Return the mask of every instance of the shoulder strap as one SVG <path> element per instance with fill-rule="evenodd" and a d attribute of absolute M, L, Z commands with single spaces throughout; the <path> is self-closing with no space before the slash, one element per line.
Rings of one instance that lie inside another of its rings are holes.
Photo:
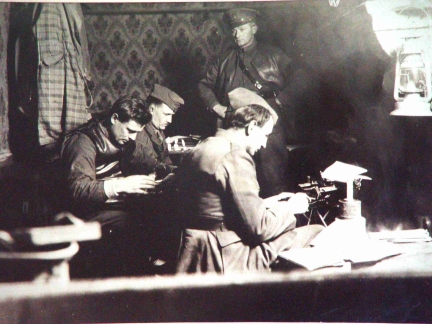
<path fill-rule="evenodd" d="M 241 55 L 238 55 L 239 65 L 239 66 L 242 71 L 254 85 L 258 90 L 261 90 L 263 87 L 263 85 L 252 75 L 250 71 L 245 65 L 241 57 Z"/>
<path fill-rule="evenodd" d="M 257 70 L 255 74 L 258 76 L 258 79 L 254 77 L 254 76 L 250 70 L 246 67 L 241 57 L 241 55 L 238 55 L 238 64 L 243 73 L 246 75 L 253 84 L 258 91 L 258 94 L 265 99 L 270 99 L 275 98 L 278 94 L 278 90 L 272 82 L 268 82 L 263 79 L 259 74 Z M 256 68 L 252 65 L 255 69 L 256 70 Z"/>

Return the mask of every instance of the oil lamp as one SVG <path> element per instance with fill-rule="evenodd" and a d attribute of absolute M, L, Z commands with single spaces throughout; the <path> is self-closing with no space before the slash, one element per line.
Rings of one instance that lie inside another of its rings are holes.
<path fill-rule="evenodd" d="M 431 84 L 431 73 L 430 64 L 423 50 L 414 48 L 409 46 L 411 42 L 406 42 L 402 51 L 398 54 L 396 66 L 396 73 L 394 90 L 395 110 L 391 112 L 391 115 L 402 116 L 432 116 L 430 101 L 432 97 Z M 415 45 L 419 43 L 419 40 L 416 40 Z"/>

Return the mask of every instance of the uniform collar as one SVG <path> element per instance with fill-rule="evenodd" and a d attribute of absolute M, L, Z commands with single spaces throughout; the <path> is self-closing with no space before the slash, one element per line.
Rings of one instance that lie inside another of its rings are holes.
<path fill-rule="evenodd" d="M 152 134 L 155 134 L 157 132 L 162 133 L 162 131 L 156 127 L 153 123 L 154 122 L 151 122 L 147 124 L 145 128 Z"/>
<path fill-rule="evenodd" d="M 248 47 L 244 48 L 241 48 L 241 52 L 246 54 L 250 55 L 255 52 L 257 48 L 257 44 L 258 44 L 256 40 L 254 39 L 252 43 L 252 45 L 251 43 Z"/>
<path fill-rule="evenodd" d="M 160 139 L 162 138 L 163 140 L 164 136 L 163 131 L 159 129 L 151 122 L 147 124 L 145 128 L 147 132 L 150 136 L 152 138 Z M 158 137 L 157 133 L 161 134 Z"/>
<path fill-rule="evenodd" d="M 245 144 L 241 142 L 237 136 L 232 132 L 228 130 L 222 129 L 218 129 L 215 135 L 215 137 L 222 137 L 228 140 L 231 144 L 231 146 L 232 150 L 237 149 L 244 149 L 245 151 Z"/>

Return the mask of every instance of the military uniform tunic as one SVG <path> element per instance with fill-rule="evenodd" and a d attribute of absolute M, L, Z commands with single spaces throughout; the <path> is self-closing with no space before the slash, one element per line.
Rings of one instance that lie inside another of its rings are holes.
<path fill-rule="evenodd" d="M 136 141 L 129 143 L 125 149 L 125 153 L 122 162 L 122 168 L 125 174 L 148 174 L 153 173 L 158 165 L 163 165 L 166 169 L 166 173 L 172 172 L 173 164 L 169 156 L 167 145 L 165 141 L 165 136 L 163 131 L 159 130 L 152 123 L 148 123 L 145 127 L 137 136 Z"/>
<path fill-rule="evenodd" d="M 286 190 L 286 172 L 288 161 L 288 153 L 286 149 L 286 137 L 293 141 L 295 137 L 293 129 L 288 127 L 286 109 L 284 105 L 287 101 L 288 97 L 287 85 L 291 72 L 290 60 L 279 48 L 255 42 L 245 50 L 237 48 L 231 49 L 218 58 L 198 85 L 198 90 L 208 111 L 212 111 L 213 106 L 219 103 L 225 106 L 229 106 L 228 93 L 239 86 L 258 93 L 258 90 L 242 70 L 239 65 L 239 59 L 242 59 L 245 65 L 250 71 L 259 73 L 259 77 L 265 82 L 273 85 L 279 92 L 278 98 L 283 107 L 278 106 L 273 98 L 266 99 L 269 104 L 279 114 L 279 119 L 268 139 L 267 146 L 256 154 L 255 159 L 257 166 L 257 175 L 261 190 L 260 195 L 266 197 L 274 195 Z"/>
<path fill-rule="evenodd" d="M 229 132 L 221 129 L 217 132 L 215 137 L 210 137 L 197 146 L 185 156 L 179 172 L 180 208 L 185 227 L 183 234 L 177 269 L 177 273 L 214 272 L 225 273 L 239 271 L 269 271 L 279 252 L 290 248 L 304 246 L 310 238 L 314 237 L 321 228 L 309 227 L 295 229 L 296 218 L 286 207 L 285 203 L 278 203 L 271 209 L 266 209 L 263 199 L 258 196 L 259 186 L 256 177 L 255 164 L 252 158 Z"/>

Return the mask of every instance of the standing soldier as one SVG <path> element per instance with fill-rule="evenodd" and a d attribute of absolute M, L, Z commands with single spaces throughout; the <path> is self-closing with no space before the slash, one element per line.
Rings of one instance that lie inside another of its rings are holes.
<path fill-rule="evenodd" d="M 209 111 L 217 115 L 220 121 L 226 119 L 226 115 L 230 113 L 228 97 L 229 92 L 240 87 L 251 90 L 263 97 L 273 109 L 277 112 L 280 117 L 268 139 L 267 147 L 259 150 L 255 157 L 258 181 L 260 185 L 260 196 L 265 198 L 279 193 L 287 189 L 286 171 L 288 160 L 288 154 L 285 143 L 285 135 L 292 135 L 293 129 L 289 129 L 283 124 L 284 120 L 283 116 L 285 105 L 288 101 L 288 93 L 287 88 L 291 60 L 278 48 L 269 45 L 258 43 L 255 38 L 258 27 L 256 23 L 258 11 L 252 9 L 242 8 L 228 10 L 227 15 L 234 40 L 237 46 L 222 54 L 211 67 L 204 78 L 198 84 L 199 93 Z"/>

